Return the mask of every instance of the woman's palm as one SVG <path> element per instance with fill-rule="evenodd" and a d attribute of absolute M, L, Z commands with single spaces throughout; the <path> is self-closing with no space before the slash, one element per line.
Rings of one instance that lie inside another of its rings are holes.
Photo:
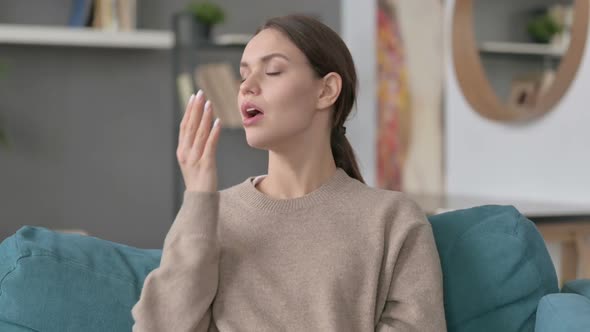
<path fill-rule="evenodd" d="M 180 126 L 178 147 L 176 153 L 187 191 L 213 192 L 217 190 L 216 149 L 220 133 L 221 124 L 217 118 L 212 128 L 211 124 L 213 117 L 212 107 L 209 101 L 205 102 L 205 98 L 201 90 L 196 95 L 192 95 L 188 103 L 182 120 Z"/>

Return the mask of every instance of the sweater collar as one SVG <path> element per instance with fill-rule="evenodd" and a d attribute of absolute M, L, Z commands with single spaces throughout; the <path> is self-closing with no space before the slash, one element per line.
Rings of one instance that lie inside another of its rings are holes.
<path fill-rule="evenodd" d="M 341 168 L 337 168 L 333 175 L 323 184 L 318 188 L 311 192 L 303 196 L 290 199 L 275 199 L 268 196 L 257 189 L 253 181 L 257 177 L 253 176 L 248 178 L 240 185 L 238 189 L 240 200 L 246 204 L 256 209 L 277 213 L 287 213 L 302 209 L 306 209 L 322 203 L 334 198 L 347 184 L 354 180 Z"/>

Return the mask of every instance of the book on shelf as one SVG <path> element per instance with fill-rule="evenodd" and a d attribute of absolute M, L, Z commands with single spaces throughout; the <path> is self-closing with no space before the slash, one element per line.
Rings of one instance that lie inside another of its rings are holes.
<path fill-rule="evenodd" d="M 131 31 L 136 29 L 137 19 L 137 0 L 73 0 L 72 3 L 68 25 L 72 27 L 91 27 L 96 29 L 112 31 Z"/>
<path fill-rule="evenodd" d="M 72 27 L 87 27 L 91 26 L 93 18 L 93 0 L 73 0 L 72 5 L 70 9 L 70 15 L 68 21 L 68 25 Z"/>
<path fill-rule="evenodd" d="M 131 31 L 136 29 L 137 23 L 137 0 L 117 0 L 117 12 L 118 18 L 119 30 L 124 31 Z"/>
<path fill-rule="evenodd" d="M 237 97 L 239 89 L 239 81 L 236 77 L 230 64 L 226 63 L 212 63 L 198 66 L 195 70 L 195 81 L 198 87 L 203 90 L 206 96 L 212 103 L 215 116 L 220 118 L 223 126 L 227 128 L 241 128 L 242 119 L 237 104 Z"/>

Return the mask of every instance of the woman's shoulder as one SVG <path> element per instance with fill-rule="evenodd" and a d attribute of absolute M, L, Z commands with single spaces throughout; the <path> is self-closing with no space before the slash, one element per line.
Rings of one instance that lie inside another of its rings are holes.
<path fill-rule="evenodd" d="M 354 190 L 359 197 L 363 197 L 368 200 L 376 202 L 380 202 L 396 206 L 410 206 L 414 208 L 418 208 L 418 205 L 412 197 L 408 194 L 400 191 L 378 188 L 367 185 L 358 181 L 356 181 Z"/>
<path fill-rule="evenodd" d="M 243 181 L 226 188 L 219 191 L 221 197 L 228 197 L 235 196 L 237 192 L 244 191 L 249 184 L 248 182 L 254 181 L 253 180 L 257 177 L 253 176 L 249 176 L 251 177 L 248 177 Z"/>
<path fill-rule="evenodd" d="M 416 201 L 408 194 L 403 192 L 392 190 L 377 188 L 366 185 L 359 182 L 356 186 L 354 201 L 361 205 L 365 205 L 375 212 L 390 219 L 400 219 L 406 221 L 403 223 L 420 224 L 428 224 L 425 213 Z"/>

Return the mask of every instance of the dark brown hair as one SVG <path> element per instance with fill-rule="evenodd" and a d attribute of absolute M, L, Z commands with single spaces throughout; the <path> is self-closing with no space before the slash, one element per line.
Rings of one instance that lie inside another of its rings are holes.
<path fill-rule="evenodd" d="M 257 29 L 256 34 L 265 29 L 276 29 L 285 35 L 303 52 L 317 76 L 321 78 L 329 73 L 334 72 L 340 75 L 342 79 L 342 86 L 341 91 L 334 105 L 331 138 L 331 149 L 337 167 L 342 168 L 351 177 L 365 183 L 360 172 L 353 149 L 343 131 L 344 123 L 350 113 L 355 102 L 357 86 L 357 78 L 354 63 L 349 50 L 344 42 L 335 31 L 314 18 L 303 15 L 294 14 L 285 16 L 275 17 L 270 19 Z"/>

